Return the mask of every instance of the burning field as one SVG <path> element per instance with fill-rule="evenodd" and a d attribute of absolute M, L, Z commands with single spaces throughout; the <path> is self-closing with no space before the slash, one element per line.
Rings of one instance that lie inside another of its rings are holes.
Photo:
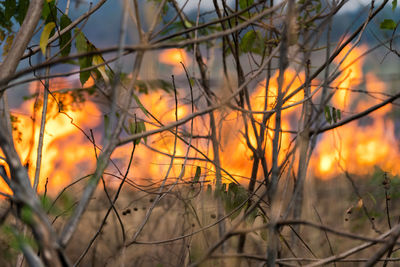
<path fill-rule="evenodd" d="M 381 262 L 383 266 L 397 266 L 400 261 L 400 189 L 399 140 L 400 136 L 398 74 L 397 1 L 372 1 L 356 15 L 348 10 L 351 1 L 251 1 L 190 1 L 116 1 L 99 0 L 94 2 L 74 1 L 17 0 L 0 2 L 0 233 L 0 266 L 155 266 L 159 267 L 176 266 L 326 266 L 372 266 Z"/>
<path fill-rule="evenodd" d="M 103 184 L 95 194 L 96 201 L 92 203 L 78 230 L 81 234 L 73 239 L 75 245 L 67 250 L 72 255 L 76 255 L 76 260 L 86 265 L 97 261 L 85 255 L 88 248 L 101 265 L 135 261 L 139 265 L 151 265 L 160 261 L 173 250 L 179 250 L 183 244 L 191 244 L 192 260 L 198 259 L 208 246 L 207 242 L 218 241 L 218 233 L 212 229 L 206 231 L 207 239 L 197 236 L 172 245 L 162 245 L 155 248 L 149 240 L 168 239 L 191 232 L 195 233 L 206 225 L 213 225 L 220 215 L 215 203 L 216 172 L 208 116 L 199 116 L 180 126 L 118 147 L 111 156 L 111 161 L 103 177 Z M 376 193 L 381 186 L 380 181 L 385 174 L 394 177 L 392 188 L 385 192 L 395 197 L 400 168 L 398 164 L 398 142 L 392 106 L 385 106 L 363 118 L 322 134 L 315 141 L 315 148 L 309 160 L 305 191 L 306 205 L 314 207 L 314 211 L 306 210 L 303 217 L 321 216 L 328 225 L 339 225 L 346 230 L 372 232 L 361 209 L 367 206 L 370 212 L 367 217 L 375 229 L 382 226 L 384 219 L 379 212 L 385 209 L 381 193 Z M 57 228 L 62 228 L 64 221 L 61 217 L 68 216 L 75 205 L 75 193 L 81 194 L 80 189 L 93 172 L 104 142 L 104 133 L 109 114 L 100 97 L 87 95 L 94 81 L 87 82 L 84 88 L 77 87 L 72 79 L 56 78 L 50 80 L 50 93 L 47 110 L 38 192 L 50 200 L 56 197 L 58 204 L 46 204 Z M 255 128 L 245 124 L 241 111 L 224 107 L 214 111 L 219 133 L 219 153 L 223 187 L 228 197 L 224 202 L 226 212 L 233 212 L 239 206 L 229 204 L 229 197 L 245 199 L 243 192 L 232 185 L 236 183 L 246 188 L 250 182 L 253 169 L 253 153 L 249 146 L 257 147 L 254 129 L 259 133 L 265 110 L 273 110 L 276 103 L 279 73 L 275 72 L 266 88 L 265 80 L 256 82 L 249 99 L 254 116 Z M 325 107 L 325 114 L 314 127 L 322 128 L 350 117 L 379 103 L 389 95 L 388 86 L 372 72 L 363 73 L 364 56 L 369 47 L 363 46 L 344 50 L 335 63 L 340 74 L 327 88 L 315 78 L 310 86 L 311 98 L 317 104 L 323 93 L 331 97 Z M 190 93 L 184 89 L 188 81 L 180 79 L 177 91 L 153 88 L 146 93 L 138 94 L 139 99 L 131 110 L 135 115 L 125 126 L 122 138 L 132 132 L 132 125 L 143 127 L 142 131 L 151 131 L 190 115 L 194 111 L 204 109 L 204 102 L 192 103 Z M 29 95 L 22 105 L 12 110 L 12 120 L 14 140 L 19 155 L 31 178 L 35 177 L 38 141 L 42 108 L 43 84 L 37 82 L 29 84 Z M 305 82 L 305 75 L 289 67 L 284 74 L 285 95 L 291 95 L 282 110 L 279 165 L 285 166 L 291 157 L 302 112 L 303 91 L 294 91 Z M 174 49 L 163 52 L 159 60 L 173 71 L 176 77 L 185 77 L 185 72 L 180 62 L 190 63 L 193 59 L 183 50 Z M 265 158 L 268 165 L 272 163 L 272 151 L 276 114 L 271 114 L 266 123 Z M 113 213 L 111 222 L 99 224 L 109 200 L 109 195 L 119 191 L 123 183 L 124 187 L 115 208 L 121 212 L 117 218 Z M 250 235 L 245 249 L 263 253 L 267 230 L 259 230 Z M 306 229 L 308 245 L 330 251 L 322 236 Z M 358 196 L 346 184 L 345 175 L 369 180 L 366 187 L 356 179 Z M 129 256 L 123 256 L 118 248 L 127 236 L 134 236 L 134 243 L 126 245 Z M 350 247 L 356 243 L 332 237 L 333 247 Z M 266 217 L 257 212 L 250 225 L 262 227 Z M 256 185 L 261 185 L 264 180 L 263 172 L 258 169 Z M 2 181 L 0 185 L 2 193 L 11 194 L 9 187 Z M 171 256 L 170 260 L 179 264 L 190 260 Z M 145 246 L 153 246 L 154 258 L 149 258 Z M 85 241 L 93 238 L 98 240 L 92 248 Z M 150 215 L 154 219 L 145 226 L 141 222 Z M 281 236 L 289 239 L 290 233 L 283 231 Z M 142 248 L 134 249 L 130 246 L 137 243 Z M 236 212 L 231 221 L 228 225 L 235 224 Z M 222 88 L 218 97 L 222 97 L 226 89 Z M 173 193 L 175 197 L 164 195 L 167 191 Z M 182 210 L 193 209 L 195 215 Z M 118 230 L 122 224 L 125 229 L 122 233 Z M 199 204 L 190 200 L 201 198 Z M 345 197 L 337 202 L 338 195 Z M 183 204 L 176 199 L 186 199 Z M 236 260 L 226 260 L 228 265 Z M 236 247 L 233 240 L 229 247 Z M 107 185 L 106 198 L 103 191 Z M 159 198 L 161 188 L 164 196 Z M 163 217 L 162 227 L 158 222 Z M 366 199 L 360 195 L 370 195 Z M 390 216 L 400 215 L 395 212 Z"/>
<path fill-rule="evenodd" d="M 80 177 L 90 174 L 95 166 L 96 156 L 102 144 L 104 120 L 104 113 L 94 97 L 81 102 L 74 94 L 60 93 L 63 89 L 75 87 L 69 79 L 55 78 L 50 81 L 50 91 L 55 92 L 50 96 L 46 120 L 40 177 L 39 191 L 43 192 L 46 186 L 49 193 L 54 194 Z M 324 180 L 338 176 L 345 171 L 358 175 L 371 174 L 377 167 L 393 175 L 399 175 L 400 167 L 397 163 L 398 153 L 398 142 L 395 129 L 395 122 L 390 115 L 393 109 L 388 105 L 370 114 L 364 118 L 323 134 L 318 138 L 316 147 L 310 159 L 309 175 Z M 134 183 L 144 185 L 162 180 L 169 167 L 170 159 L 175 157 L 170 177 L 178 177 L 182 170 L 182 165 L 187 157 L 183 180 L 191 180 L 195 175 L 197 167 L 201 168 L 202 179 L 208 183 L 215 183 L 215 167 L 207 159 L 213 159 L 213 151 L 210 145 L 210 130 L 203 126 L 209 124 L 208 117 L 198 117 L 193 120 L 193 130 L 189 122 L 177 129 L 185 139 L 176 139 L 174 132 L 164 132 L 141 140 L 141 144 L 137 146 L 128 178 Z M 335 107 L 341 114 L 341 120 L 367 109 L 378 103 L 388 95 L 387 85 L 373 73 L 362 73 L 364 59 L 362 55 L 369 48 L 362 46 L 342 51 L 342 56 L 334 62 L 339 66 L 340 74 L 328 88 L 322 89 L 318 80 L 314 80 L 311 89 L 313 99 L 317 102 L 323 89 L 333 97 L 327 107 Z M 256 141 L 251 127 L 245 128 L 240 112 L 225 108 L 214 113 L 219 122 L 221 143 L 220 148 L 221 165 L 225 173 L 223 177 L 226 183 L 237 181 L 245 186 L 251 174 L 252 162 L 252 153 L 248 146 L 244 137 L 245 131 L 250 131 L 250 142 L 256 147 Z M 38 82 L 29 85 L 30 98 L 13 112 L 14 141 L 23 163 L 28 169 L 30 176 L 34 178 L 37 155 L 37 145 L 40 129 L 42 84 Z M 178 89 L 179 102 L 176 110 L 173 91 L 156 90 L 140 95 L 140 101 L 150 114 L 157 114 L 157 121 L 146 115 L 139 108 L 133 109 L 137 114 L 137 120 L 144 122 L 146 130 L 153 130 L 190 114 L 191 108 L 188 90 Z M 281 161 L 291 149 L 300 116 L 303 93 L 299 92 L 293 95 L 286 103 L 282 115 Z M 266 92 L 264 80 L 257 83 L 250 97 L 253 111 L 258 112 L 254 117 L 257 122 L 262 122 L 262 110 L 273 109 L 276 99 L 278 73 L 274 74 Z M 132 145 L 128 144 L 117 149 L 112 156 L 114 163 L 109 168 L 109 183 L 117 185 L 119 180 L 111 175 L 120 176 L 121 171 L 127 167 Z M 176 49 L 163 52 L 160 56 L 162 63 L 171 65 L 176 76 L 184 73 L 180 62 L 191 62 L 185 51 Z M 287 96 L 304 82 L 304 74 L 289 68 L 284 75 Z M 274 114 L 269 120 L 267 132 L 266 151 L 271 151 L 274 123 Z M 193 148 L 187 152 L 187 142 L 190 135 L 194 136 L 191 141 Z M 5 183 L 1 181 L 1 188 L 5 194 L 10 192 Z M 267 153 L 267 161 L 271 162 L 271 155 Z M 259 174 L 259 181 L 264 180 Z"/>

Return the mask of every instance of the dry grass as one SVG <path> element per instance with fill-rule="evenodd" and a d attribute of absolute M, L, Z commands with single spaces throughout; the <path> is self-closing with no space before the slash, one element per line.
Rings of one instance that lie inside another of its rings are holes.
<path fill-rule="evenodd" d="M 214 226 L 195 234 L 190 234 L 216 222 L 217 202 L 213 195 L 204 192 L 199 194 L 189 186 L 179 186 L 157 204 L 142 232 L 137 239 L 138 243 L 122 249 L 124 243 L 120 223 L 112 211 L 106 224 L 82 261 L 80 266 L 117 266 L 123 262 L 128 266 L 185 266 L 203 256 L 207 249 L 218 240 L 218 228 Z M 354 191 L 344 176 L 326 181 L 309 179 L 306 188 L 306 201 L 304 205 L 303 220 L 320 223 L 338 230 L 372 238 L 379 235 L 371 228 L 371 222 L 366 216 Z M 331 248 L 335 255 L 363 242 L 327 233 L 331 246 L 330 248 L 325 231 L 301 225 L 299 234 L 301 240 L 292 241 L 293 231 L 288 227 L 283 227 L 281 240 L 286 240 L 297 258 L 325 258 L 331 255 Z M 67 249 L 67 254 L 74 263 L 86 248 L 89 242 L 98 231 L 109 205 L 103 190 L 99 188 Z M 157 195 L 125 189 L 116 204 L 125 232 L 126 243 L 132 239 Z M 377 185 L 377 180 L 356 178 L 355 181 L 371 218 L 378 229 L 383 233 L 388 230 L 384 185 Z M 266 249 L 266 231 L 259 231 L 248 233 L 244 253 L 264 257 Z M 14 266 L 18 251 L 10 246 L 9 236 L 2 232 L 0 242 L 2 256 L 0 260 L 0 266 Z M 400 214 L 395 208 L 399 203 L 399 199 L 394 194 L 389 202 L 390 214 L 392 225 L 396 223 Z M 226 241 L 226 254 L 232 254 L 236 252 L 239 237 L 235 236 Z M 349 258 L 368 258 L 381 246 L 377 245 Z M 260 216 L 253 221 L 242 224 L 241 229 L 261 226 L 264 222 Z M 282 241 L 280 258 L 291 258 L 295 256 Z M 258 266 L 259 260 L 243 259 L 240 266 Z M 221 259 L 209 259 L 203 266 L 219 266 Z M 54 223 L 57 229 L 61 229 L 66 217 L 60 216 Z M 70 199 L 63 202 L 73 203 L 74 196 L 78 197 L 80 192 L 68 192 Z M 169 243 L 156 243 L 160 241 L 183 236 L 190 235 Z M 237 261 L 233 258 L 223 260 L 228 267 Z M 227 230 L 237 220 L 225 219 Z M 356 266 L 361 263 L 337 263 L 337 266 Z M 13 221 L 10 215 L 5 224 L 11 225 Z M 140 242 L 153 242 L 156 244 L 140 244 Z M 396 250 L 391 257 L 400 256 Z M 391 190 L 397 189 L 397 184 L 393 184 Z M 57 213 L 51 213 L 52 218 L 56 218 Z M 267 211 L 267 205 L 260 206 Z M 395 262 L 387 266 L 396 266 Z M 7 205 L 3 201 L 2 208 Z M 112 196 L 116 192 L 110 192 Z"/>

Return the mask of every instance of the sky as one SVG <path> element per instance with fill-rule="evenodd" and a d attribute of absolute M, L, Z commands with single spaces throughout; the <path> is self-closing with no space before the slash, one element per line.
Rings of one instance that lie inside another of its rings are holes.
<path fill-rule="evenodd" d="M 356 10 L 361 7 L 368 5 L 371 1 L 372 0 L 349 0 L 345 5 L 341 11 L 340 13 L 349 12 Z M 199 2 L 198 0 L 188 0 L 188 2 L 185 7 L 186 12 L 187 11 L 191 9 L 197 9 Z M 205 9 L 212 9 L 213 7 L 213 0 L 201 0 L 201 7 Z M 182 5 L 187 1 L 185 0 L 178 0 L 178 4 Z M 376 5 L 380 4 L 381 1 L 382 3 L 382 0 L 377 0 L 375 4 Z M 232 0 L 231 1 L 227 0 L 228 2 L 232 2 Z M 331 1 L 333 0 L 328 0 Z"/>
<path fill-rule="evenodd" d="M 348 4 L 347 2 L 343 11 L 346 12 L 357 10 L 359 7 L 363 7 L 370 4 L 371 2 L 371 0 L 349 0 Z M 383 1 L 379 0 L 381 1 L 375 1 L 375 6 L 378 6 Z"/>

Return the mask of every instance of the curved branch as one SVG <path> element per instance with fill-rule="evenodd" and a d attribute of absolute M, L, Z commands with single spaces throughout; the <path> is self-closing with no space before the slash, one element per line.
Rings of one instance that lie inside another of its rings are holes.
<path fill-rule="evenodd" d="M 5 78 L 12 76 L 14 73 L 27 46 L 33 35 L 36 27 L 38 23 L 42 12 L 43 0 L 32 0 L 29 5 L 28 11 L 22 24 L 15 38 L 11 48 L 4 61 L 0 66 L 0 86 L 4 86 L 8 83 L 8 79 Z M 0 92 L 0 97 L 2 94 Z"/>
<path fill-rule="evenodd" d="M 319 134 L 339 127 L 365 116 L 379 109 L 388 104 L 393 102 L 397 99 L 400 98 L 400 93 L 398 93 L 382 102 L 371 107 L 361 112 L 342 120 L 338 122 L 323 128 L 310 131 L 310 136 L 314 134 Z"/>

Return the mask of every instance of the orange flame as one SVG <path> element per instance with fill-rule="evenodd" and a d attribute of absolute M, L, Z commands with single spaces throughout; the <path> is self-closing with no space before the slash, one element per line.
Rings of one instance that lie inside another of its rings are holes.
<path fill-rule="evenodd" d="M 366 118 L 346 125 L 324 134 L 318 142 L 310 164 L 310 171 L 323 179 L 331 178 L 345 170 L 359 174 L 368 174 L 376 165 L 395 174 L 400 174 L 400 167 L 391 159 L 398 158 L 393 122 L 385 117 L 391 107 L 385 107 L 371 114 Z M 43 149 L 43 155 L 39 190 L 43 190 L 48 177 L 48 188 L 60 189 L 81 175 L 90 173 L 93 169 L 96 161 L 93 145 L 76 126 L 86 130 L 95 128 L 101 124 L 101 113 L 98 107 L 91 101 L 82 102 L 79 107 L 72 105 L 76 101 L 69 95 L 56 94 L 57 103 L 50 95 Z M 159 182 L 166 176 L 173 155 L 173 165 L 169 175 L 169 182 L 174 182 L 182 172 L 186 178 L 194 176 L 197 166 L 201 168 L 206 181 L 214 181 L 215 169 L 212 163 L 204 160 L 204 155 L 212 160 L 214 156 L 209 136 L 209 116 L 194 118 L 192 130 L 189 123 L 179 126 L 178 131 L 181 136 L 190 136 L 193 131 L 192 147 L 187 155 L 188 160 L 183 168 L 188 147 L 187 143 L 190 138 L 185 138 L 186 142 L 175 138 L 174 129 L 150 137 L 136 148 L 133 164 L 128 176 L 140 181 Z M 367 47 L 361 46 L 351 50 L 347 48 L 342 52 L 341 57 L 348 53 L 339 68 L 342 73 L 331 85 L 336 89 L 330 105 L 341 110 L 343 116 L 350 116 L 378 103 L 380 99 L 368 97 L 358 97 L 352 90 L 359 87 L 365 81 L 367 91 L 373 94 L 385 92 L 387 86 L 372 73 L 364 74 L 362 70 L 363 60 L 354 61 L 366 51 Z M 253 162 L 252 153 L 244 136 L 246 130 L 241 113 L 222 109 L 214 112 L 218 125 L 220 141 L 219 145 L 221 166 L 240 182 L 246 183 L 250 175 Z M 40 126 L 41 105 L 35 107 L 35 98 L 25 102 L 17 111 L 19 121 L 16 125 L 18 129 L 22 129 L 22 136 L 15 135 L 16 146 L 24 164 L 27 164 L 30 177 L 34 177 L 37 154 L 38 137 Z M 293 135 L 285 131 L 293 128 L 298 123 L 301 112 L 301 102 L 305 96 L 301 90 L 292 96 L 285 104 L 282 114 L 283 119 L 279 162 L 283 161 L 292 144 Z M 163 125 L 175 121 L 175 102 L 171 96 L 160 90 L 140 97 L 141 101 L 159 120 Z M 261 112 L 275 108 L 278 88 L 277 80 L 278 72 L 271 78 L 268 90 L 265 89 L 265 81 L 258 84 L 250 97 L 252 110 Z M 160 62 L 174 66 L 174 73 L 182 73 L 180 62 L 190 63 L 190 59 L 183 49 L 169 49 L 160 54 Z M 305 81 L 304 74 L 288 69 L 284 75 L 283 93 L 288 96 Z M 271 161 L 271 152 L 275 123 L 275 115 L 271 115 L 265 134 L 269 137 L 261 145 L 265 147 L 267 162 Z M 121 166 L 126 166 L 133 146 L 127 145 L 116 149 L 112 157 Z M 253 114 L 256 121 L 254 129 L 248 123 L 249 143 L 253 146 L 258 146 L 254 131 L 259 132 L 264 113 Z M 73 87 L 67 80 L 59 78 L 51 80 L 51 89 Z M 142 114 L 147 130 L 158 128 L 160 123 Z M 178 107 L 178 119 L 188 115 L 191 110 L 190 106 L 180 103 Z M 43 90 L 36 82 L 30 85 L 30 91 Z M 59 112 L 60 104 L 69 108 L 65 113 Z M 10 192 L 1 180 L 0 185 L 3 192 Z M 223 171 L 224 181 L 228 183 L 230 179 Z M 34 119 L 22 114 L 34 114 Z M 288 105 L 300 104 L 287 109 Z M 96 134 L 96 141 L 101 139 Z M 334 61 L 339 64 L 341 59 Z M 186 94 L 180 90 L 180 95 Z M 311 91 L 317 90 L 312 86 Z"/>
<path fill-rule="evenodd" d="M 160 52 L 159 60 L 161 63 L 172 66 L 173 68 L 173 73 L 177 75 L 183 73 L 184 71 L 181 62 L 186 66 L 188 66 L 191 62 L 191 60 L 187 53 L 184 49 L 180 49 L 174 48 L 175 49 L 170 49 L 164 50 L 161 54 Z"/>
<path fill-rule="evenodd" d="M 89 101 L 79 104 L 79 107 L 70 105 L 76 101 L 69 95 L 63 95 L 55 94 L 48 97 L 48 108 L 43 143 L 43 148 L 39 187 L 39 191 L 43 191 L 48 177 L 48 188 L 62 188 L 68 184 L 72 178 L 83 174 L 82 169 L 91 170 L 95 162 L 94 153 L 87 153 L 94 150 L 93 146 L 84 136 L 77 127 L 94 128 L 100 123 L 100 113 L 95 104 Z M 40 131 L 41 103 L 35 103 L 35 98 L 24 102 L 16 113 L 18 120 L 15 124 L 14 136 L 16 148 L 21 158 L 23 164 L 27 167 L 30 178 L 33 179 L 35 174 L 37 154 L 38 136 Z M 50 88 L 72 88 L 72 84 L 65 79 L 57 78 L 50 81 Z M 38 83 L 32 83 L 29 88 L 30 92 L 38 91 L 43 92 L 43 86 Z M 71 108 L 64 112 L 59 112 L 60 106 Z M 33 117 L 25 114 L 34 114 Z M 3 185 L 0 185 L 1 188 L 7 188 Z M 18 132 L 23 134 L 18 136 Z M 9 189 L 4 189 L 9 193 Z"/>
<path fill-rule="evenodd" d="M 340 173 L 344 170 L 357 174 L 364 175 L 372 172 L 375 165 L 387 171 L 396 174 L 400 174 L 400 167 L 393 159 L 398 157 L 397 141 L 394 135 L 394 122 L 384 117 L 390 110 L 390 106 L 386 106 L 378 110 L 361 119 L 324 134 L 316 147 L 316 158 L 312 163 L 312 167 L 321 178 L 330 178 Z M 344 70 L 344 67 L 339 67 L 343 72 L 334 86 L 342 88 L 336 92 L 332 101 L 334 106 L 341 109 L 346 116 L 350 116 L 356 113 L 366 109 L 382 101 L 378 94 L 386 91 L 386 85 L 375 74 L 371 73 L 363 74 L 362 70 L 363 60 L 353 61 L 358 58 L 367 50 L 367 46 L 361 46 L 353 49 L 345 60 L 344 66 L 352 64 L 349 69 Z M 365 80 L 366 90 L 371 96 L 367 97 L 364 95 L 357 97 L 356 93 L 352 92 L 353 89 L 359 89 L 359 85 Z M 348 53 L 346 48 L 342 54 Z"/>
<path fill-rule="evenodd" d="M 367 51 L 368 48 L 364 45 L 358 47 L 354 47 L 351 51 L 351 46 L 346 46 L 341 52 L 338 57 L 333 61 L 339 65 L 339 70 L 343 72 L 340 75 L 333 84 L 333 88 L 338 88 L 335 93 L 332 100 L 334 106 L 339 109 L 344 110 L 348 108 L 348 104 L 351 103 L 351 98 L 352 94 L 351 94 L 349 89 L 354 88 L 360 84 L 362 80 L 363 76 L 362 66 L 364 62 L 363 53 Z"/>

